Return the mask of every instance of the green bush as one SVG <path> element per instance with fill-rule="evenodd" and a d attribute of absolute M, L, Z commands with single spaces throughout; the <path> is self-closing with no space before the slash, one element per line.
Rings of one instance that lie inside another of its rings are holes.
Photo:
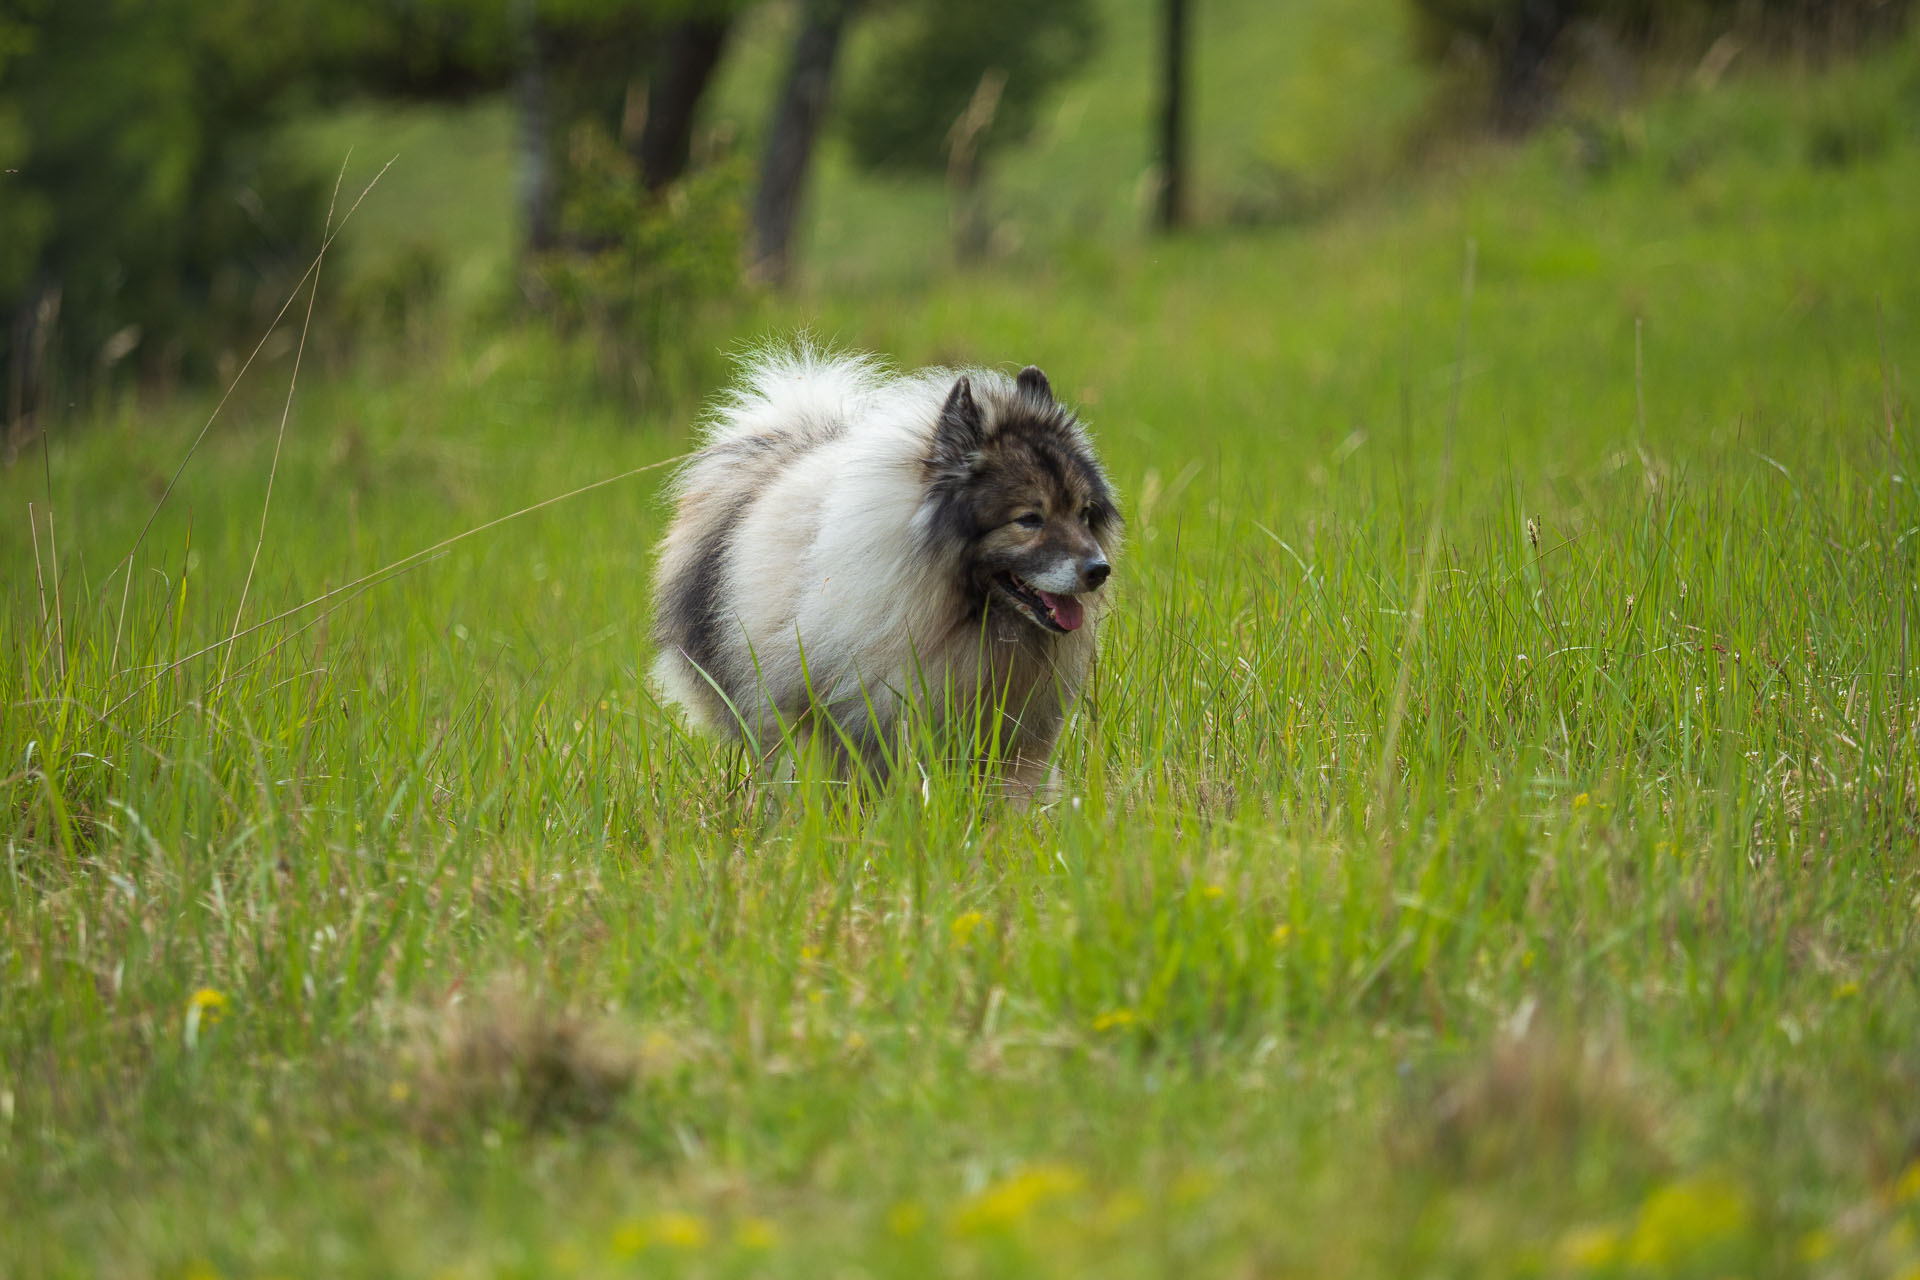
<path fill-rule="evenodd" d="M 534 298 L 568 327 L 586 330 L 601 342 L 608 373 L 616 371 L 629 386 L 643 393 L 672 368 L 674 357 L 689 347 L 684 334 L 704 307 L 737 291 L 745 232 L 742 195 L 747 173 L 736 163 L 727 160 L 696 171 L 658 195 L 645 190 L 635 159 L 596 124 L 577 126 L 569 148 L 572 179 L 562 221 L 562 248 L 539 256 L 532 265 L 531 286 L 542 295 Z"/>
<path fill-rule="evenodd" d="M 409 336 L 444 294 L 448 272 L 446 257 L 439 247 L 423 241 L 413 241 L 403 246 L 378 268 L 369 272 L 346 291 L 342 308 L 350 328 L 356 332 L 372 332 L 396 336 Z"/>

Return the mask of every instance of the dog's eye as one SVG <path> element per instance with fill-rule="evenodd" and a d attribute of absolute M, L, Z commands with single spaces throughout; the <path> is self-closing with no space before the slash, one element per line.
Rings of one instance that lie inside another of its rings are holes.
<path fill-rule="evenodd" d="M 1040 529 L 1044 523 L 1044 519 L 1040 514 L 1033 512 L 1027 512 L 1016 517 L 1014 522 L 1024 528 L 1031 529 Z"/>
<path fill-rule="evenodd" d="M 1090 526 L 1096 524 L 1101 516 L 1098 506 L 1088 505 L 1082 513 L 1083 522 Z"/>

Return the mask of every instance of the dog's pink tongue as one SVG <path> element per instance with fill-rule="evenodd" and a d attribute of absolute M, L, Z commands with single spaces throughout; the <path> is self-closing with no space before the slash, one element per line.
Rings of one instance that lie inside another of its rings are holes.
<path fill-rule="evenodd" d="M 1070 595 L 1054 595 L 1040 591 L 1041 598 L 1052 614 L 1054 621 L 1065 630 L 1070 631 L 1078 629 L 1084 623 L 1084 610 L 1081 601 Z"/>

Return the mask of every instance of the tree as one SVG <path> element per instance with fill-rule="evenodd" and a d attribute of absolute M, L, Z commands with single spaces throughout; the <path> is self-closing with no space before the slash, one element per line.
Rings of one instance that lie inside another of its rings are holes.
<path fill-rule="evenodd" d="M 514 0 L 515 19 L 509 24 L 490 23 L 473 38 L 462 39 L 442 22 L 443 51 L 432 39 L 410 41 L 420 62 L 441 69 L 444 80 L 460 86 L 462 70 L 476 83 L 502 85 L 510 76 L 520 111 L 518 189 L 524 248 L 536 254 L 559 246 L 561 213 L 575 181 L 569 140 L 583 124 L 620 135 L 630 96 L 645 81 L 645 122 L 629 143 L 648 191 L 659 192 L 686 173 L 698 105 L 718 65 L 739 0 Z M 413 0 L 436 6 L 497 9 L 497 0 Z M 400 0 L 373 0 L 391 6 Z"/>
<path fill-rule="evenodd" d="M 635 149 L 646 189 L 656 193 L 683 175 L 689 163 L 697 108 L 721 59 L 734 17 L 730 10 L 684 18 L 669 27 L 662 40 L 656 68 L 648 83 L 646 118 Z"/>
<path fill-rule="evenodd" d="M 1100 28 L 1090 0 L 974 0 L 962 5 L 939 0 L 907 0 L 888 13 L 871 56 L 850 84 L 844 113 L 846 133 L 856 162 L 869 169 L 900 172 L 945 172 L 953 194 L 956 249 L 963 259 L 979 254 L 988 240 L 985 187 L 992 154 L 1031 135 L 1041 106 L 1062 81 L 1082 67 L 1095 48 Z"/>
<path fill-rule="evenodd" d="M 774 108 L 752 218 L 751 274 L 770 283 L 783 283 L 789 276 L 794 228 L 820 126 L 829 101 L 832 79 L 853 0 L 808 0 L 795 38 L 787 72 Z"/>
<path fill-rule="evenodd" d="M 1189 34 L 1189 0 L 1163 0 L 1158 147 L 1158 185 L 1155 222 L 1163 230 L 1172 230 L 1184 225 L 1186 214 L 1187 166 L 1186 129 L 1188 91 L 1187 73 Z"/>
<path fill-rule="evenodd" d="M 983 167 L 981 155 L 982 139 L 995 121 L 1006 84 L 1006 73 L 995 66 L 984 72 L 967 107 L 949 131 L 948 183 L 953 196 L 953 224 L 957 257 L 964 262 L 983 256 L 991 240 L 991 224 L 982 187 Z"/>
<path fill-rule="evenodd" d="M 0 6 L 0 327 L 0 408 L 11 426 L 29 414 L 61 371 L 84 383 L 110 366 L 189 375 L 210 371 L 241 333 L 255 333 L 318 251 L 332 176 L 299 167 L 271 143 L 287 112 L 350 94 L 440 100 L 514 89 L 522 109 L 520 194 L 530 248 L 557 246 L 575 176 L 567 140 L 584 121 L 616 135 L 634 84 L 650 73 L 653 127 L 633 142 L 648 158 L 648 186 L 655 191 L 685 170 L 697 103 L 720 54 L 727 19 L 743 0 L 89 0 L 8 0 Z"/>
<path fill-rule="evenodd" d="M 291 283 L 320 241 L 326 180 L 277 161 L 266 138 L 318 28 L 298 5 L 270 13 L 265 0 L 151 0 L 133 7 L 110 0 L 46 0 L 12 6 L 0 25 L 0 140 L 8 172 L 0 176 L 0 310 L 11 323 L 0 357 L 10 424 L 27 416 L 62 371 L 88 379 L 123 361 L 162 371 L 209 369 L 234 327 L 258 324 L 262 301 Z"/>
<path fill-rule="evenodd" d="M 1455 40 L 1463 40 L 1486 51 L 1492 63 L 1492 113 L 1495 126 L 1509 135 L 1525 133 L 1544 118 L 1554 99 L 1551 62 L 1563 32 L 1588 5 L 1588 0 L 1415 0 L 1432 46 L 1440 49 Z"/>
<path fill-rule="evenodd" d="M 523 250 L 534 255 L 559 247 L 561 213 L 575 182 L 566 141 L 584 123 L 617 131 L 630 87 L 651 62 L 658 44 L 660 14 L 668 0 L 515 0 L 516 20 L 493 40 L 505 40 L 505 50 L 490 41 L 469 46 L 465 54 L 471 71 L 492 80 L 510 66 L 519 113 L 517 182 Z"/>
<path fill-rule="evenodd" d="M 555 159 L 556 141 L 551 99 L 547 28 L 528 3 L 525 7 L 515 88 L 517 108 L 517 132 L 516 194 L 523 251 L 541 254 L 557 243 L 559 193 Z"/>

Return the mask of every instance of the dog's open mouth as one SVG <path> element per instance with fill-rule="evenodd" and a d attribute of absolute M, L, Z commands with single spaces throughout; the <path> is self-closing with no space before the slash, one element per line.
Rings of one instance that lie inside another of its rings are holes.
<path fill-rule="evenodd" d="M 1038 589 L 1011 572 L 1000 574 L 998 581 L 1002 589 L 1016 602 L 1029 612 L 1040 625 L 1055 632 L 1064 633 L 1076 630 L 1083 625 L 1085 619 L 1083 603 L 1076 596 L 1050 593 Z"/>

